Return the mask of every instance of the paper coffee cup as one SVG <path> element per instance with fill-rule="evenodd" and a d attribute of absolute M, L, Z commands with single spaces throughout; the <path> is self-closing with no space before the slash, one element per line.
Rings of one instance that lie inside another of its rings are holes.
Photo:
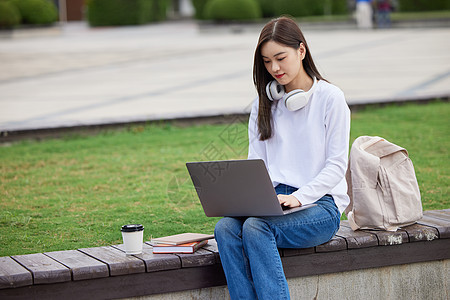
<path fill-rule="evenodd" d="M 141 254 L 142 252 L 143 240 L 143 236 L 144 226 L 140 224 L 130 224 L 122 226 L 121 230 L 125 249 L 127 255 L 137 254 Z"/>

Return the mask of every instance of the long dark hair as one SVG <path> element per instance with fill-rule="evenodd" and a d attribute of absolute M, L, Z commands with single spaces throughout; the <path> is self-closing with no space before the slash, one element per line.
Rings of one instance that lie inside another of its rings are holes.
<path fill-rule="evenodd" d="M 261 54 L 261 49 L 264 44 L 269 41 L 273 41 L 278 43 L 298 50 L 302 42 L 306 50 L 306 54 L 303 62 L 303 66 L 306 72 L 311 78 L 315 77 L 319 80 L 325 80 L 320 74 L 315 65 L 303 34 L 295 21 L 287 17 L 281 17 L 272 20 L 265 25 L 260 34 L 254 56 L 253 77 L 254 84 L 257 90 L 259 98 L 259 109 L 257 121 L 260 141 L 268 139 L 272 136 L 272 113 L 271 106 L 273 102 L 269 100 L 265 92 L 266 86 L 273 78 L 266 69 Z"/>

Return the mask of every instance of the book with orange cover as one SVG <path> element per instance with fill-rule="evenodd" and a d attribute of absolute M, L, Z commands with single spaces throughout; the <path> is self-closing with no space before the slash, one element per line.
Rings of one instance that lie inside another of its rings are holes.
<path fill-rule="evenodd" d="M 204 241 L 200 241 L 182 244 L 178 245 L 160 244 L 153 245 L 153 253 L 157 254 L 180 253 L 188 254 L 193 253 L 200 248 L 208 243 L 208 240 L 202 240 Z"/>

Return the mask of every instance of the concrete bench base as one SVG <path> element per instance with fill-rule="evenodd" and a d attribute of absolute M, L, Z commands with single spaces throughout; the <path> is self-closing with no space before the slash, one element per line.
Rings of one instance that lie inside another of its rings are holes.
<path fill-rule="evenodd" d="M 437 261 L 402 265 L 328 274 L 293 278 L 288 279 L 291 299 L 301 300 L 322 299 L 373 299 L 396 300 L 427 299 L 446 299 L 450 293 L 450 260 Z M 187 299 L 206 300 L 230 300 L 226 285 L 217 287 L 178 292 L 125 299 L 129 300 L 183 300 Z"/>

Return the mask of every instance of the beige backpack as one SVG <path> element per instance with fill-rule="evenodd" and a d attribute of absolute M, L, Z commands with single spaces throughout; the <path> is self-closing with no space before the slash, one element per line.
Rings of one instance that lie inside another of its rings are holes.
<path fill-rule="evenodd" d="M 346 176 L 348 187 L 348 193 L 350 197 L 350 203 L 345 212 L 353 230 L 362 229 L 377 229 L 395 231 L 400 227 L 412 224 L 422 218 L 422 206 L 419 188 L 412 163 L 406 150 L 379 137 L 361 136 L 356 139 L 351 147 L 348 170 Z"/>

